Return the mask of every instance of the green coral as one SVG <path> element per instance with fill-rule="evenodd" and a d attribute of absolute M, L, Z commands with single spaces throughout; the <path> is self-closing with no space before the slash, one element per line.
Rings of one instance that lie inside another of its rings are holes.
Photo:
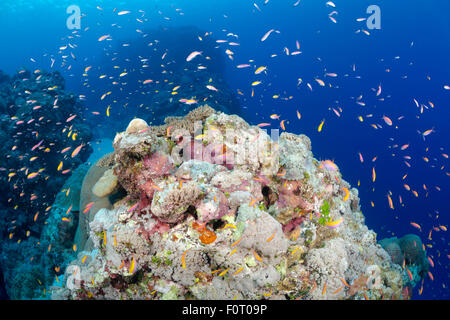
<path fill-rule="evenodd" d="M 158 264 L 158 267 L 161 263 L 161 258 L 156 256 L 153 256 L 152 258 L 152 262 L 156 264 Z"/>
<path fill-rule="evenodd" d="M 324 200 L 322 205 L 320 208 L 321 216 L 319 219 L 319 224 L 324 225 L 325 225 L 326 222 L 330 222 L 331 221 L 330 210 L 330 206 L 327 200 Z"/>

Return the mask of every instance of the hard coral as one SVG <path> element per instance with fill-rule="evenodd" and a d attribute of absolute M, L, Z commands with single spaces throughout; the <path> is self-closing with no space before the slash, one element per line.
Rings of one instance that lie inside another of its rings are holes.
<path fill-rule="evenodd" d="M 197 183 L 193 181 L 189 181 L 180 185 L 179 183 L 173 183 L 162 186 L 164 189 L 160 191 L 156 191 L 153 197 L 151 208 L 152 213 L 160 219 L 161 221 L 169 223 L 176 223 L 183 219 L 184 214 L 190 205 L 195 206 L 202 193 L 201 189 Z"/>
<path fill-rule="evenodd" d="M 118 134 L 114 142 L 114 158 L 96 179 L 112 166 L 119 185 L 125 189 L 123 197 L 112 206 L 101 210 L 90 218 L 89 231 L 91 245 L 82 255 L 88 257 L 83 264 L 80 256 L 68 268 L 79 268 L 84 285 L 80 290 L 67 286 L 55 292 L 55 297 L 114 299 L 144 297 L 152 299 L 231 299 L 235 298 L 248 299 L 340 299 L 361 298 L 362 294 L 375 299 L 390 295 L 398 298 L 403 285 L 401 272 L 382 248 L 376 244 L 376 235 L 364 225 L 364 218 L 359 210 L 358 193 L 341 178 L 338 167 L 326 162 L 332 170 L 313 159 L 309 138 L 283 133 L 280 139 L 280 150 L 265 132 L 236 116 L 218 112 L 203 106 L 183 118 L 168 118 L 166 126 Z M 342 280 L 352 283 L 352 289 L 343 288 Z M 339 219 L 343 221 L 336 226 L 324 223 Z M 182 138 L 174 133 L 178 129 L 186 129 Z M 227 163 L 215 161 L 221 153 Z M 193 124 L 198 119 L 205 122 L 199 126 Z M 205 157 L 212 148 L 212 158 Z M 221 135 L 231 130 L 225 139 Z M 193 160 L 187 154 L 199 156 Z"/>

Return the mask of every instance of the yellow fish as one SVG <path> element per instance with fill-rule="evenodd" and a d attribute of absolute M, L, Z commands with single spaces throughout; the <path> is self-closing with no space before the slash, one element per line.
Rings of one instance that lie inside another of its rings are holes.
<path fill-rule="evenodd" d="M 198 135 L 193 139 L 197 140 L 201 140 L 207 136 L 205 134 L 201 134 L 199 135 Z"/>
<path fill-rule="evenodd" d="M 228 267 L 227 269 L 226 269 L 217 276 L 221 276 L 227 273 L 229 269 Z"/>
<path fill-rule="evenodd" d="M 130 265 L 129 272 L 130 273 L 132 274 L 134 272 L 135 266 L 135 259 L 134 256 Z"/>
<path fill-rule="evenodd" d="M 324 118 L 320 124 L 319 124 L 318 128 L 318 132 L 321 132 L 322 130 L 323 125 L 324 125 L 325 120 Z"/>
<path fill-rule="evenodd" d="M 242 271 L 244 267 L 243 266 L 239 268 L 233 275 L 235 275 Z"/>
<path fill-rule="evenodd" d="M 182 258 L 182 268 L 185 269 L 186 265 L 185 260 L 185 256 L 187 252 L 189 249 L 187 249 L 182 255 L 181 260 Z"/>
<path fill-rule="evenodd" d="M 273 239 L 276 232 L 275 230 L 272 235 L 265 241 L 268 242 L 269 242 Z"/>
<path fill-rule="evenodd" d="M 259 67 L 255 72 L 255 74 L 259 74 L 266 70 L 268 68 L 264 67 Z"/>
<path fill-rule="evenodd" d="M 344 200 L 345 201 L 347 201 L 349 197 L 349 192 L 348 188 L 344 187 L 341 189 L 343 189 L 345 193 Z"/>
<path fill-rule="evenodd" d="M 236 229 L 236 226 L 235 226 L 231 224 L 227 224 L 222 228 L 224 229 L 228 228 L 228 227 Z"/>

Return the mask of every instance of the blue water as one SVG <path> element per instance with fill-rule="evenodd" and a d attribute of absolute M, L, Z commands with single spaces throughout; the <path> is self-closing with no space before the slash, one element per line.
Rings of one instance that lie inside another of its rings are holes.
<path fill-rule="evenodd" d="M 449 299 L 448 232 L 433 230 L 430 241 L 428 232 L 434 227 L 449 226 L 448 208 L 449 178 L 448 158 L 442 156 L 449 153 L 450 90 L 445 90 L 443 85 L 450 85 L 450 43 L 448 39 L 450 2 L 441 0 L 419 1 L 334 0 L 335 8 L 326 5 L 326 0 L 303 0 L 294 8 L 295 0 L 246 1 L 240 0 L 214 1 L 195 0 L 189 1 L 92 1 L 21 1 L 3 0 L 0 6 L 0 70 L 12 75 L 20 68 L 60 71 L 66 80 L 66 89 L 86 97 L 86 120 L 104 134 L 108 124 L 121 118 L 132 119 L 136 113 L 141 88 L 130 80 L 122 91 L 98 78 L 102 74 L 118 74 L 113 65 L 130 70 L 130 77 L 146 79 L 140 64 L 126 59 L 142 53 L 133 51 L 133 45 L 152 41 L 136 30 L 193 26 L 205 32 L 212 32 L 212 38 L 238 42 L 239 46 L 216 44 L 222 62 L 216 66 L 242 107 L 240 115 L 253 124 L 270 121 L 272 128 L 279 128 L 280 121 L 269 119 L 271 114 L 278 113 L 285 122 L 287 131 L 305 134 L 311 138 L 315 158 L 334 160 L 341 170 L 344 179 L 359 190 L 362 211 L 366 218 L 366 224 L 382 238 L 417 233 L 427 247 L 427 255 L 433 259 L 435 266 L 431 269 L 434 279 L 426 278 L 421 296 L 414 288 L 413 299 Z M 72 4 L 78 5 L 82 12 L 81 27 L 76 36 L 66 27 L 66 7 Z M 366 7 L 375 4 L 381 8 L 381 30 L 367 30 L 365 21 L 357 22 L 356 18 L 367 18 Z M 191 42 L 181 39 L 179 45 L 189 52 L 195 50 Z M 296 52 L 296 40 L 300 45 L 301 55 L 285 55 L 284 47 Z M 266 66 L 268 72 L 254 75 L 255 67 Z M 263 43 L 260 38 L 271 29 L 279 30 L 274 32 Z M 99 36 L 110 34 L 113 41 L 98 41 Z M 382 116 L 388 116 L 394 124 L 390 127 L 383 121 Z M 418 193 L 418 198 L 404 188 L 405 183 Z M 395 210 L 389 208 L 387 196 L 390 192 Z M 225 55 L 226 48 L 234 52 L 233 61 Z M 112 90 L 112 96 L 100 101 L 101 95 Z M 434 132 L 424 138 L 420 133 L 433 128 Z M 251 68 L 237 69 L 237 64 L 252 64 Z M 251 83 L 258 80 L 263 82 L 254 88 L 253 98 Z M 421 232 L 411 226 L 410 221 L 421 225 Z M 333 23 L 328 15 L 334 11 L 337 23 Z M 413 100 L 426 106 L 422 113 Z M 86 77 L 82 75 L 87 66 L 93 66 Z M 118 16 L 117 11 L 129 10 L 130 14 Z M 112 105 L 110 118 L 105 115 L 108 105 Z M 316 78 L 325 81 L 325 88 L 317 84 Z M 376 169 L 376 181 L 372 182 L 372 168 Z M 355 103 L 360 95 L 365 107 Z M 323 130 L 318 133 L 318 126 L 324 118 Z M 70 43 L 77 47 L 59 50 Z M 369 31 L 370 35 L 355 31 L 363 29 Z M 336 73 L 337 77 L 324 76 L 325 73 Z M 382 89 L 380 96 L 375 95 L 380 84 Z M 93 117 L 91 111 L 98 111 L 101 115 Z M 382 128 L 374 129 L 370 124 L 379 124 Z M 331 108 L 342 111 L 338 117 Z M 406 150 L 399 150 L 404 144 L 410 144 Z M 360 162 L 358 151 L 363 155 L 364 163 Z M 134 43 L 129 48 L 123 47 L 124 43 Z M 73 52 L 74 57 L 61 58 Z M 296 118 L 298 109 L 302 119 Z M 52 57 L 56 61 L 51 69 Z"/>

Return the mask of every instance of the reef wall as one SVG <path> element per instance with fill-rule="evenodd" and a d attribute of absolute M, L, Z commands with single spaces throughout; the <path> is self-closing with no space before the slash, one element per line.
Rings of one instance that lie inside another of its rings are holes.
<path fill-rule="evenodd" d="M 43 278 L 43 268 L 48 264 L 49 269 L 58 266 L 43 260 L 44 242 L 40 241 L 43 231 L 47 226 L 52 210 L 64 210 L 67 219 L 72 219 L 70 227 L 56 220 L 54 227 L 58 228 L 61 237 L 67 237 L 70 229 L 74 230 L 77 226 L 78 201 L 74 200 L 73 204 L 68 202 L 58 209 L 52 204 L 58 196 L 65 182 L 88 157 L 92 150 L 89 142 L 92 137 L 91 128 L 84 123 L 82 114 L 83 108 L 77 96 L 65 90 L 65 81 L 59 73 L 36 70 L 32 72 L 23 69 L 11 77 L 0 72 L 0 137 L 2 141 L 0 155 L 0 237 L 0 265 L 4 274 L 7 291 L 11 298 L 15 299 L 35 297 L 34 288 L 41 285 L 42 290 L 45 283 L 44 279 L 37 281 L 33 275 L 38 275 L 37 279 Z M 64 202 L 75 194 L 76 185 L 72 184 L 64 190 Z M 69 238 L 64 240 L 70 247 L 74 241 Z M 50 241 L 54 247 L 59 245 Z M 54 278 L 54 270 L 50 276 Z"/>

